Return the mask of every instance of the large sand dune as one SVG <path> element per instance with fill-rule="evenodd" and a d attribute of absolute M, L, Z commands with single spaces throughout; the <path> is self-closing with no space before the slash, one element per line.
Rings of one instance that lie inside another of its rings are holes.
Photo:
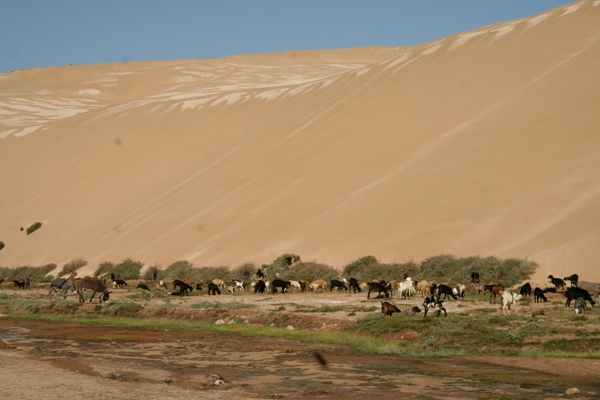
<path fill-rule="evenodd" d="M 270 262 L 281 253 L 298 253 L 305 259 L 341 266 L 368 253 L 385 262 L 419 260 L 439 254 L 529 257 L 543 266 L 538 275 L 577 273 L 585 280 L 600 280 L 600 269 L 596 268 L 600 242 L 600 0 L 576 2 L 529 18 L 492 25 L 411 47 L 303 51 L 238 56 L 212 60 L 182 60 L 69 66 L 23 70 L 0 75 L 0 238 L 7 246 L 0 251 L 0 266 L 62 264 L 75 258 L 85 258 L 93 271 L 100 261 L 119 261 L 128 257 L 164 266 L 184 258 L 199 266 Z M 19 229 L 41 221 L 43 227 L 29 236 Z"/>

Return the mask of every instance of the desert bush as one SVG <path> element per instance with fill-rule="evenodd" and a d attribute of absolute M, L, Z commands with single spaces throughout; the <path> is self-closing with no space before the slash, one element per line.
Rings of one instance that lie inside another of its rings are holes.
<path fill-rule="evenodd" d="M 28 235 L 34 232 L 42 227 L 42 223 L 41 222 L 37 222 L 31 225 L 27 228 L 26 233 Z"/>
<path fill-rule="evenodd" d="M 64 276 L 68 274 L 72 274 L 76 275 L 76 270 L 77 270 L 87 265 L 87 261 L 83 259 L 79 258 L 80 259 L 75 259 L 65 264 L 62 269 L 57 275 L 59 278 Z"/>
<path fill-rule="evenodd" d="M 16 268 L 12 268 L 4 267 L 0 268 L 0 277 L 1 277 L 7 280 L 19 280 L 27 278 L 33 279 L 35 283 L 35 281 L 49 281 L 50 277 L 47 276 L 48 273 L 56 268 L 56 264 L 46 264 L 46 265 L 37 267 L 31 266 L 20 266 Z"/>
<path fill-rule="evenodd" d="M 154 280 L 154 276 L 156 275 L 156 279 L 163 279 L 165 278 L 165 274 L 163 270 L 161 270 L 160 265 L 156 264 L 152 266 L 151 266 L 147 269 L 146 269 L 142 275 L 142 279 L 147 280 L 145 281 L 150 281 Z"/>
<path fill-rule="evenodd" d="M 339 279 L 340 272 L 335 268 L 331 266 L 314 262 L 299 262 L 289 268 L 284 268 L 280 273 L 280 278 L 290 280 L 299 280 L 309 282 L 318 279 L 322 279 L 328 281 L 332 279 Z M 269 275 L 267 273 L 267 279 L 275 279 L 275 274 L 271 270 Z"/>
<path fill-rule="evenodd" d="M 343 270 L 343 275 L 351 277 L 356 277 L 367 267 L 378 262 L 375 256 L 369 255 L 368 256 L 364 256 L 346 265 Z"/>
<path fill-rule="evenodd" d="M 246 272 L 249 276 L 252 277 L 254 276 L 257 270 L 256 264 L 249 262 L 241 265 L 237 267 L 233 270 L 231 272 L 232 277 L 239 279 L 243 279 L 242 278 Z"/>
<path fill-rule="evenodd" d="M 182 260 L 173 263 L 167 267 L 164 271 L 164 275 L 163 275 L 165 279 L 180 279 L 184 280 L 191 279 L 194 273 L 193 270 L 193 264 L 186 260 Z"/>
<path fill-rule="evenodd" d="M 112 273 L 117 277 L 124 279 L 139 279 L 141 270 L 144 265 L 144 263 L 140 261 L 136 261 L 128 258 L 116 265 L 113 263 L 108 261 L 101 263 L 94 273 L 94 276 L 101 278 L 106 277 Z"/>

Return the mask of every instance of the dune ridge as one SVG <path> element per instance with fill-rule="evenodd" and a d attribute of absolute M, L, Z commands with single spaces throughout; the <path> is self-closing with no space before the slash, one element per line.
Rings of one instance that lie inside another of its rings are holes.
<path fill-rule="evenodd" d="M 183 258 L 197 265 L 238 265 L 245 262 L 265 263 L 288 251 L 304 258 L 339 266 L 371 253 L 384 262 L 419 260 L 439 254 L 527 257 L 541 263 L 537 277 L 576 273 L 588 280 L 600 280 L 595 264 L 600 241 L 600 138 L 596 132 L 600 123 L 600 1 L 584 0 L 523 19 L 496 24 L 410 47 L 380 47 L 242 55 L 213 60 L 182 60 L 69 66 L 15 71 L 0 75 L 0 188 L 0 239 L 7 245 L 0 253 L 1 266 L 62 264 L 78 257 L 86 259 L 92 272 L 100 261 L 119 261 L 127 257 L 164 266 Z M 38 221 L 44 226 L 29 236 L 18 229 Z"/>

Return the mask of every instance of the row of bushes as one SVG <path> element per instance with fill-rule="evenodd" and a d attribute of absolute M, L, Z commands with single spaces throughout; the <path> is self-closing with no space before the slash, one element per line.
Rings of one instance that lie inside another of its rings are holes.
<path fill-rule="evenodd" d="M 368 281 L 376 279 L 394 280 L 403 279 L 406 274 L 415 280 L 426 279 L 445 283 L 468 282 L 473 271 L 479 272 L 482 281 L 500 283 L 509 287 L 528 279 L 538 269 L 538 264 L 532 260 L 514 258 L 502 259 L 493 256 L 485 257 L 476 256 L 459 258 L 451 255 L 440 255 L 426 259 L 420 263 L 412 261 L 404 263 L 381 263 L 373 256 L 362 257 L 345 266 L 341 271 L 332 266 L 315 262 L 300 262 L 300 257 L 293 254 L 284 254 L 276 259 L 270 264 L 263 264 L 260 268 L 265 272 L 267 280 L 272 280 L 279 276 L 281 279 L 311 281 L 318 279 L 328 280 L 353 277 L 360 281 Z M 145 263 L 128 258 L 117 264 L 108 261 L 101 263 L 94 273 L 95 277 L 108 278 L 112 274 L 124 280 L 139 279 L 151 281 L 155 278 L 169 281 L 175 279 L 207 281 L 217 278 L 227 281 L 234 279 L 244 279 L 245 276 L 254 277 L 258 268 L 254 263 L 247 263 L 235 268 L 225 266 L 211 267 L 197 267 L 187 261 L 178 261 L 164 268 L 158 265 L 151 266 L 142 271 Z M 39 280 L 48 280 L 53 278 L 48 273 L 56 268 L 55 263 L 40 267 L 0 268 L 0 276 L 8 280 L 28 277 Z M 75 276 L 77 270 L 87 264 L 86 260 L 76 259 L 66 264 L 56 277 Z"/>

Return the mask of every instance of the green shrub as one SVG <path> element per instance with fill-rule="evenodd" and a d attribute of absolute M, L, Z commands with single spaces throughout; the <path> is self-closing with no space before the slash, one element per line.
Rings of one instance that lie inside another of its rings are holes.
<path fill-rule="evenodd" d="M 166 279 L 164 275 L 165 275 L 164 271 L 160 269 L 160 265 L 156 264 L 146 269 L 141 278 L 147 281 L 151 281 L 154 280 L 154 276 L 156 275 L 156 279 L 160 280 L 165 279 Z"/>
<path fill-rule="evenodd" d="M 42 223 L 40 222 L 36 222 L 27 228 L 26 233 L 28 235 L 34 232 L 42 227 Z"/>
<path fill-rule="evenodd" d="M 0 268 L 0 276 L 7 280 L 21 280 L 27 278 L 33 279 L 35 284 L 36 281 L 49 281 L 52 277 L 47 276 L 48 273 L 56 268 L 56 264 L 47 264 L 40 267 L 26 266 L 22 266 L 15 268 L 10 268 L 4 267 Z"/>
<path fill-rule="evenodd" d="M 72 273 L 74 277 L 77 273 L 75 271 L 87 265 L 87 261 L 82 259 L 75 259 L 65 264 L 62 269 L 57 275 L 59 278 L 64 276 L 68 274 L 71 275 Z"/>
<path fill-rule="evenodd" d="M 108 261 L 101 263 L 94 273 L 94 276 L 101 278 L 107 278 L 111 273 L 118 277 L 122 279 L 139 279 L 140 275 L 140 272 L 144 265 L 144 263 L 140 261 L 136 261 L 129 258 L 127 258 L 120 263 L 115 265 L 114 263 Z"/>
<path fill-rule="evenodd" d="M 106 261 L 101 263 L 95 271 L 93 275 L 96 277 L 105 277 L 109 275 L 113 270 L 115 265 L 114 263 L 109 261 Z"/>

